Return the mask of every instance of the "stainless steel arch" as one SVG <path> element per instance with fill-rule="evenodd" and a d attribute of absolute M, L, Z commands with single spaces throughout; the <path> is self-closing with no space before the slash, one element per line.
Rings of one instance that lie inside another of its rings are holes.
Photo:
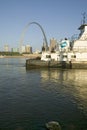
<path fill-rule="evenodd" d="M 42 27 L 39 23 L 35 22 L 31 22 L 27 24 L 24 29 L 21 36 L 20 45 L 20 52 L 21 54 L 21 49 L 23 42 L 25 34 L 28 28 L 31 24 L 35 24 L 39 26 L 43 34 L 45 43 L 46 45 L 45 44 L 46 48 L 46 52 L 48 48 L 48 46 L 47 39 L 44 31 Z"/>

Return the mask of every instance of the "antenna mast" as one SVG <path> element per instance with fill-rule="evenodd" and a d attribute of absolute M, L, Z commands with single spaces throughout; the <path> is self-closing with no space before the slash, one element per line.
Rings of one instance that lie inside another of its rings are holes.
<path fill-rule="evenodd" d="M 84 25 L 86 22 L 86 13 L 84 13 L 86 12 L 82 13 L 83 17 L 83 20 L 82 21 Z"/>

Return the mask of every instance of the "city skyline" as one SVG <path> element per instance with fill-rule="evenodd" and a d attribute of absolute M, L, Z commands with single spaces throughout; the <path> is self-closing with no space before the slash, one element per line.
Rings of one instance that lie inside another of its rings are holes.
<path fill-rule="evenodd" d="M 9 44 L 4 44 L 2 51 L 1 49 L 0 52 L 11 52 L 15 51 L 20 53 L 26 52 L 28 51 L 25 51 L 25 48 L 28 47 L 32 48 L 31 54 L 32 53 L 36 53 L 38 50 L 38 52 L 42 52 L 42 48 L 47 46 L 45 46 L 45 41 L 43 41 L 43 45 L 41 46 L 41 50 L 37 49 L 37 47 L 34 51 L 31 45 L 30 47 L 30 44 L 26 43 L 28 44 L 24 44 L 20 47 L 22 48 L 19 48 L 19 46 L 15 47 L 9 46 Z M 49 43 L 47 47 L 47 48 L 51 53 L 52 49 L 55 50 L 57 46 L 59 43 L 58 44 L 57 39 L 53 38 L 51 38 Z M 19 49 L 23 49 L 23 51 L 21 52 L 19 51 L 21 50 Z M 46 48 L 45 47 L 45 49 L 46 49 Z"/>
<path fill-rule="evenodd" d="M 58 40 L 62 38 L 69 37 L 70 37 L 74 34 L 78 34 L 79 32 L 77 29 L 77 27 L 79 27 L 81 23 L 82 18 L 82 14 L 83 12 L 87 12 L 87 6 L 86 8 L 87 1 L 85 0 L 72 0 L 51 0 L 53 1 L 47 0 L 43 0 L 45 1 L 39 0 L 12 0 L 6 1 L 8 0 L 0 0 L 0 14 L 1 18 L 0 23 L 0 47 L 1 49 L 4 45 L 5 44 L 9 44 L 9 46 L 15 47 L 19 46 L 21 34 L 25 26 L 29 23 L 35 21 L 33 22 L 38 22 L 43 28 L 47 37 L 48 42 L 49 44 L 50 38 L 52 38 L 53 37 Z M 33 25 L 29 26 L 27 31 L 25 35 L 23 43 L 25 44 L 28 40 L 32 48 L 40 50 L 43 43 L 43 36 L 41 31 L 36 25 Z"/>
<path fill-rule="evenodd" d="M 0 52 L 19 52 L 20 54 L 20 48 L 18 47 L 13 47 L 8 45 L 10 44 L 6 44 L 3 46 L 3 50 L 0 50 Z M 27 52 L 27 53 L 30 52 L 32 53 L 32 46 L 31 46 L 28 44 L 24 45 L 21 46 L 22 52 L 22 53 Z"/>

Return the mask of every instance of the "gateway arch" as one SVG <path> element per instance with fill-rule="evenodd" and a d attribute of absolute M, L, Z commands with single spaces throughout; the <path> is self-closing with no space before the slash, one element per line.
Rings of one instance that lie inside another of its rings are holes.
<path fill-rule="evenodd" d="M 22 47 L 25 34 L 28 28 L 31 24 L 36 24 L 41 30 L 44 38 L 45 46 L 44 44 L 46 52 L 48 49 L 48 45 L 46 36 L 44 31 L 42 27 L 39 23 L 35 22 L 31 22 L 27 24 L 24 29 L 21 36 L 20 42 L 20 53 L 22 53 L 22 48 L 21 47 Z"/>

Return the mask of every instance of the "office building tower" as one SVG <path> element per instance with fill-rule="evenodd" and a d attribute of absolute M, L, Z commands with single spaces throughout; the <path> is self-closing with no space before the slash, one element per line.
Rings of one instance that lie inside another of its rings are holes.
<path fill-rule="evenodd" d="M 28 53 L 32 53 L 32 47 L 30 45 L 26 45 L 25 48 L 25 52 Z"/>
<path fill-rule="evenodd" d="M 56 48 L 57 42 L 57 40 L 53 38 L 51 40 L 50 38 L 50 43 L 49 50 L 50 52 L 54 52 Z"/>
<path fill-rule="evenodd" d="M 4 50 L 5 52 L 9 52 L 9 45 L 7 44 L 5 45 L 4 46 Z"/>

